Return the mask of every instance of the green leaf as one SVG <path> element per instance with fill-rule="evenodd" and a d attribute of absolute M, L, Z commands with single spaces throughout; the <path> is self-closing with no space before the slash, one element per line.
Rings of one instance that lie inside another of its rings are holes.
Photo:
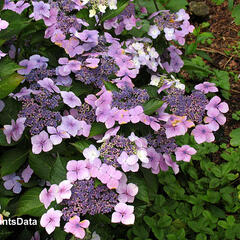
<path fill-rule="evenodd" d="M 234 0 L 228 0 L 228 7 L 229 11 L 233 11 L 232 10 L 234 4 Z"/>
<path fill-rule="evenodd" d="M 24 78 L 24 77 L 16 73 L 14 73 L 10 75 L 0 79 L 0 99 L 1 99 L 5 97 L 13 91 L 21 82 Z"/>
<path fill-rule="evenodd" d="M 215 70 L 216 79 L 213 78 L 213 82 L 215 82 L 217 86 L 218 86 L 225 90 L 229 91 L 230 89 L 230 85 L 229 78 L 230 80 L 229 73 L 225 71 Z"/>
<path fill-rule="evenodd" d="M 240 4 L 239 4 L 235 6 L 232 11 L 232 17 L 236 19 L 234 20 L 237 25 L 239 25 L 240 23 Z"/>
<path fill-rule="evenodd" d="M 99 123 L 95 122 L 91 125 L 91 129 L 90 132 L 89 137 L 91 137 L 105 133 L 107 129 L 106 130 L 105 124 L 98 122 Z"/>
<path fill-rule="evenodd" d="M 171 10 L 173 11 L 177 11 L 183 8 L 184 9 L 186 9 L 186 7 L 188 4 L 189 3 L 185 0 L 176 0 L 178 1 L 174 0 L 171 0 L 167 3 L 166 8 Z"/>
<path fill-rule="evenodd" d="M 143 20 L 139 23 L 141 27 L 142 28 L 138 29 L 135 27 L 131 30 L 129 31 L 125 31 L 128 33 L 126 34 L 131 34 L 133 36 L 137 37 L 141 37 L 146 33 L 149 31 L 150 25 L 149 21 L 147 20 Z"/>
<path fill-rule="evenodd" d="M 184 60 L 184 65 L 182 69 L 186 70 L 197 71 L 206 72 L 204 73 L 212 74 L 213 72 L 204 67 L 200 66 L 196 64 L 191 61 L 187 60 Z"/>
<path fill-rule="evenodd" d="M 80 140 L 74 143 L 69 143 L 72 145 L 80 152 L 82 153 L 85 148 L 89 147 L 92 143 L 91 141 L 87 140 Z"/>
<path fill-rule="evenodd" d="M 207 201 L 211 203 L 217 203 L 220 199 L 220 193 L 215 191 L 209 190 L 207 190 L 207 195 L 205 196 L 203 196 L 203 200 Z"/>
<path fill-rule="evenodd" d="M 112 91 L 119 91 L 119 88 L 114 84 L 110 82 L 104 81 L 103 81 L 105 86 L 107 90 Z"/>
<path fill-rule="evenodd" d="M 32 21 L 20 15 L 13 11 L 9 10 L 4 10 L 2 11 L 1 12 L 1 19 L 6 20 L 9 24 L 8 28 L 1 31 L 0 32 L 0 39 L 4 39 L 7 40 L 11 38 L 12 36 L 17 35 Z"/>
<path fill-rule="evenodd" d="M 197 234 L 196 240 L 207 240 L 207 238 L 206 234 L 202 233 L 198 233 L 200 234 Z"/>
<path fill-rule="evenodd" d="M 16 71 L 23 68 L 24 67 L 20 66 L 10 59 L 11 58 L 5 57 L 7 58 L 3 58 L 0 62 L 0 78 L 4 78 L 12 74 Z"/>
<path fill-rule="evenodd" d="M 172 222 L 172 218 L 170 216 L 166 215 L 162 216 L 161 216 L 157 224 L 159 228 L 164 228 L 170 226 Z"/>
<path fill-rule="evenodd" d="M 147 169 L 142 168 L 141 170 L 142 170 L 146 184 L 147 184 L 149 191 L 149 197 L 152 199 L 154 199 L 156 194 L 157 194 L 158 188 L 158 181 L 157 176 L 153 174 Z"/>
<path fill-rule="evenodd" d="M 146 7 L 147 10 L 149 15 L 157 11 L 156 7 L 153 0 L 137 0 L 137 2 L 138 6 L 145 7 Z M 162 5 L 160 1 L 156 1 L 157 5 L 159 10 L 161 10 L 165 9 L 163 5 Z"/>
<path fill-rule="evenodd" d="M 30 166 L 33 170 L 36 175 L 45 180 L 50 180 L 50 176 L 51 170 L 53 163 L 53 159 L 50 154 L 45 153 L 37 154 L 39 155 L 33 154 L 32 151 L 29 155 L 29 162 Z"/>
<path fill-rule="evenodd" d="M 39 199 L 39 195 L 42 190 L 42 189 L 37 187 L 28 190 L 21 196 L 17 204 L 17 207 L 15 215 L 17 216 L 28 215 L 36 217 L 39 217 L 43 215 L 46 211 L 43 204 L 41 203 Z"/>
<path fill-rule="evenodd" d="M 163 102 L 163 101 L 156 99 L 150 99 L 149 101 L 143 104 L 144 112 L 146 115 L 150 115 L 154 113 L 158 109 L 162 106 Z"/>
<path fill-rule="evenodd" d="M 0 0 L 0 11 L 1 11 L 4 5 L 4 0 Z"/>
<path fill-rule="evenodd" d="M 79 81 L 78 82 L 74 82 L 71 87 L 71 91 L 77 96 L 83 95 L 84 94 L 88 94 L 93 92 L 93 88 L 89 85 L 86 85 L 84 84 Z"/>
<path fill-rule="evenodd" d="M 4 176 L 13 173 L 17 170 L 18 170 L 21 165 L 26 161 L 26 156 L 27 158 L 28 151 L 25 150 L 20 148 L 15 148 L 5 152 L 1 156 L 0 161 L 1 171 L 0 169 L 1 176 Z"/>
<path fill-rule="evenodd" d="M 155 86 L 149 85 L 145 86 L 144 89 L 146 89 L 150 98 L 157 98 L 158 97 L 158 93 L 157 92 L 159 88 Z"/>
<path fill-rule="evenodd" d="M 4 197 L 0 197 L 0 202 L 1 210 L 5 209 L 7 206 L 9 202 L 10 201 L 14 198 Z"/>
<path fill-rule="evenodd" d="M 199 35 L 196 40 L 197 43 L 201 43 L 204 44 L 207 39 L 211 39 L 215 38 L 213 34 L 210 32 L 204 32 L 200 34 Z"/>
<path fill-rule="evenodd" d="M 111 19 L 115 17 L 121 13 L 129 4 L 129 0 L 118 0 L 117 3 L 117 9 L 115 10 L 110 10 L 109 8 L 103 16 L 101 22 L 103 22 L 109 19 Z"/>
<path fill-rule="evenodd" d="M 197 46 L 197 42 L 195 42 L 190 44 L 189 44 L 186 49 L 185 54 L 185 55 L 189 55 L 195 53 Z"/>
<path fill-rule="evenodd" d="M 66 169 L 63 165 L 59 155 L 59 153 L 54 164 L 51 171 L 50 176 L 50 180 L 51 184 L 58 184 L 62 181 L 66 179 L 66 173 L 67 173 Z"/>
<path fill-rule="evenodd" d="M 231 140 L 230 139 L 230 144 L 233 146 L 240 146 L 240 128 L 238 128 L 233 130 L 232 130 L 230 134 Z"/>
<path fill-rule="evenodd" d="M 60 228 L 57 228 L 54 230 L 53 239 L 60 240 L 65 240 L 66 238 L 67 233 Z"/>
<path fill-rule="evenodd" d="M 17 101 L 11 98 L 7 98 L 5 99 L 4 100 L 5 106 L 3 110 L 0 114 L 0 122 L 2 125 L 9 124 L 10 124 L 12 119 L 17 119 L 18 112 L 19 112 L 21 108 L 21 104 Z"/>

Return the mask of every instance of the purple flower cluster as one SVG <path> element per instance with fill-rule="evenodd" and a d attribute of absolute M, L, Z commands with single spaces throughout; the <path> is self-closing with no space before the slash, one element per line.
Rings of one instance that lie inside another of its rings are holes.
<path fill-rule="evenodd" d="M 118 194 L 113 190 L 108 189 L 106 185 L 99 185 L 95 188 L 95 183 L 93 179 L 88 180 L 83 180 L 74 182 L 73 186 L 71 189 L 72 194 L 70 199 L 64 200 L 61 204 L 65 206 L 62 210 L 63 216 L 64 221 L 68 221 L 72 217 L 76 215 L 77 216 L 88 214 L 92 215 L 99 214 L 105 214 L 113 211 L 114 206 L 118 203 Z"/>
<path fill-rule="evenodd" d="M 118 91 L 113 91 L 112 94 L 112 105 L 113 109 L 115 107 L 119 109 L 129 110 L 135 108 L 135 107 L 143 104 L 148 101 L 149 97 L 147 92 L 145 89 L 141 89 L 135 88 L 126 87 Z"/>
<path fill-rule="evenodd" d="M 162 153 L 165 153 L 170 154 L 176 151 L 177 146 L 176 142 L 174 138 L 167 138 L 165 132 L 165 131 L 162 127 L 159 131 L 154 133 L 155 134 L 150 134 L 145 137 L 148 142 L 148 144 L 156 150 L 156 152 L 164 154 Z"/>
<path fill-rule="evenodd" d="M 19 112 L 18 117 L 21 117 L 26 118 L 25 125 L 25 126 L 30 128 L 30 131 L 31 135 L 35 135 L 40 133 L 45 127 L 50 126 L 57 127 L 61 121 L 61 116 L 60 112 L 56 111 L 52 111 L 57 107 L 58 107 L 60 99 L 60 96 L 58 95 L 53 94 L 46 90 L 42 89 L 38 94 L 34 94 L 33 97 L 28 96 L 24 96 L 18 99 L 22 102 L 22 110 Z"/>
<path fill-rule="evenodd" d="M 116 66 L 113 58 L 106 56 L 102 56 L 102 57 L 99 62 L 97 67 L 94 68 L 92 67 L 83 66 L 77 73 L 76 71 L 76 79 L 79 80 L 85 84 L 90 85 L 88 84 L 93 84 L 95 87 L 100 88 L 103 86 L 103 81 L 109 81 L 109 76 L 114 75 L 116 74 L 117 70 L 118 70 Z"/>
<path fill-rule="evenodd" d="M 171 110 L 172 113 L 178 116 L 187 116 L 188 119 L 192 121 L 197 123 L 201 123 L 205 114 L 205 108 L 208 103 L 208 101 L 206 97 L 202 92 L 198 91 L 194 91 L 188 96 L 184 95 L 184 91 L 176 89 L 169 89 L 168 91 L 168 95 L 163 98 L 164 101 L 170 106 Z"/>
<path fill-rule="evenodd" d="M 96 121 L 95 111 L 94 110 L 89 104 L 85 103 L 81 104 L 83 105 L 77 107 L 73 109 L 70 109 L 69 113 L 76 119 L 80 121 L 84 121 L 88 124 L 91 124 Z"/>

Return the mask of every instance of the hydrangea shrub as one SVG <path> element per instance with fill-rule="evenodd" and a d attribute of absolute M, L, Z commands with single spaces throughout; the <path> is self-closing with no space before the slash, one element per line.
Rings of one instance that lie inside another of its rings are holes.
<path fill-rule="evenodd" d="M 5 117 L 0 118 L 3 128 L 0 142 L 2 146 L 15 146 L 20 149 L 17 153 L 14 148 L 5 154 L 5 159 L 0 163 L 3 186 L 17 195 L 30 185 L 38 203 L 40 214 L 24 208 L 20 203 L 17 209 L 17 215 L 27 214 L 40 217 L 40 225 L 50 234 L 60 227 L 77 238 L 83 239 L 89 235 L 89 228 L 94 231 L 91 221 L 95 215 L 107 215 L 112 223 L 130 225 L 135 223 L 135 197 L 143 201 L 141 182 L 134 181 L 134 176 L 141 176 L 141 171 L 147 171 L 150 175 L 168 171 L 178 174 L 180 170 L 179 165 L 181 161 L 190 162 L 191 156 L 197 153 L 196 149 L 187 144 L 179 145 L 175 137 L 191 134 L 197 144 L 208 143 L 215 141 L 214 133 L 227 121 L 224 115 L 228 110 L 228 105 L 215 95 L 218 90 L 214 83 L 206 82 L 196 85 L 191 92 L 185 90 L 184 80 L 176 78 L 184 64 L 179 46 L 184 45 L 186 36 L 193 32 L 194 28 L 189 21 L 189 16 L 184 9 L 173 11 L 166 9 L 152 11 L 140 5 L 138 1 L 83 1 L 73 0 L 16 2 L 5 0 L 0 21 L 0 75 L 3 79 L 0 83 L 0 110 Z M 15 158 L 15 165 L 8 156 Z"/>

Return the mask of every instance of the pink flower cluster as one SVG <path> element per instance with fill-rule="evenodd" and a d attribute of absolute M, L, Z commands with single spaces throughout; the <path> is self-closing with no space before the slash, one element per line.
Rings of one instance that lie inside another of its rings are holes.
<path fill-rule="evenodd" d="M 135 123 L 141 122 L 145 124 L 150 126 L 152 129 L 156 131 L 160 129 L 160 125 L 155 117 L 149 116 L 145 114 L 144 115 L 144 110 L 142 106 L 137 106 L 131 109 L 127 110 L 123 109 L 119 109 L 111 106 L 113 100 L 111 91 L 108 91 L 104 88 L 98 93 L 99 97 L 98 99 L 95 95 L 88 95 L 85 101 L 93 107 L 96 111 L 96 113 L 97 121 L 105 123 L 105 124 L 108 129 L 114 127 L 115 123 L 116 122 L 120 124 L 125 124 L 130 122 Z"/>
<path fill-rule="evenodd" d="M 85 149 L 83 154 L 88 157 L 87 159 L 78 161 L 74 160 L 69 161 L 67 165 L 67 179 L 58 184 L 51 185 L 49 189 L 44 188 L 39 195 L 40 202 L 42 202 L 47 210 L 52 202 L 56 200 L 57 204 L 61 203 L 65 199 L 71 199 L 71 189 L 75 181 L 93 178 L 97 178 L 110 189 L 117 189 L 119 203 L 114 207 L 115 211 L 112 215 L 112 223 L 122 222 L 124 224 L 133 224 L 135 217 L 133 213 L 134 207 L 126 204 L 126 202 L 133 202 L 135 197 L 138 192 L 138 187 L 132 183 L 127 184 L 127 176 L 112 166 L 102 163 L 98 157 L 99 155 L 95 147 L 92 145 Z M 52 233 L 56 227 L 60 227 L 60 219 L 62 215 L 61 211 L 50 208 L 46 213 L 42 215 L 40 223 L 42 227 L 45 227 L 48 234 Z M 69 232 L 80 239 L 84 238 L 85 234 L 84 228 L 88 228 L 90 222 L 86 220 L 80 222 L 80 218 L 78 216 L 74 216 L 65 224 L 64 228 L 65 232 Z"/>

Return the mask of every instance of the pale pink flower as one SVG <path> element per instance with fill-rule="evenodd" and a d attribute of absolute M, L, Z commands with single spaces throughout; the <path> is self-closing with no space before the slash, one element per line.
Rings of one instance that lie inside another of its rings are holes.
<path fill-rule="evenodd" d="M 40 221 L 40 225 L 45 228 L 48 234 L 50 234 L 54 231 L 56 227 L 60 227 L 60 219 L 62 215 L 62 212 L 59 210 L 55 210 L 52 208 L 48 210 L 47 213 L 43 214 Z"/>

